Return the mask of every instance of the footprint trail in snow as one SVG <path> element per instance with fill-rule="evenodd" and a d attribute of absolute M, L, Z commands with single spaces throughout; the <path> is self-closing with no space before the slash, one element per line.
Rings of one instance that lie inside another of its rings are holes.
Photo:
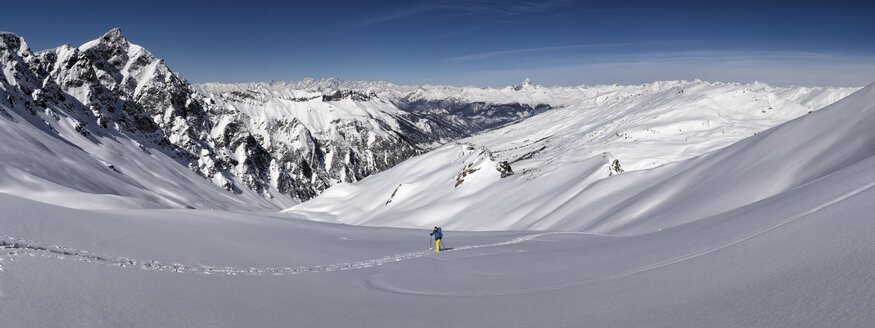
<path fill-rule="evenodd" d="M 59 259 L 70 259 L 115 266 L 137 268 L 143 270 L 180 273 L 203 274 L 245 275 L 252 276 L 272 275 L 277 276 L 350 270 L 368 268 L 394 262 L 404 261 L 425 256 L 434 253 L 430 251 L 412 252 L 399 254 L 368 260 L 353 262 L 305 267 L 245 267 L 189 265 L 176 263 L 167 263 L 151 260 L 142 260 L 124 257 L 107 256 L 87 251 L 74 249 L 55 245 L 46 245 L 8 236 L 0 235 L 0 271 L 4 271 L 2 263 L 10 261 L 19 256 L 36 256 Z M 447 252 L 452 252 L 487 247 L 495 247 L 520 243 L 550 234 L 569 234 L 565 232 L 550 232 L 533 234 L 498 243 L 457 247 Z"/>

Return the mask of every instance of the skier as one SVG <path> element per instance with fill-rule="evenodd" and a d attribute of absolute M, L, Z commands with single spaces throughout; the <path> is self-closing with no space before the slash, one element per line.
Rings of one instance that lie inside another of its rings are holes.
<path fill-rule="evenodd" d="M 440 251 L 440 245 L 442 237 L 442 229 L 439 227 L 434 227 L 434 228 L 433 232 L 429 235 L 433 235 L 435 239 L 435 247 L 436 251 Z"/>

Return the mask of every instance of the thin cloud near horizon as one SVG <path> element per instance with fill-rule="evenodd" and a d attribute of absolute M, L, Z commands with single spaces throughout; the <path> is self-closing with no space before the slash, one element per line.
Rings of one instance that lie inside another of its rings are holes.
<path fill-rule="evenodd" d="M 634 46 L 657 45 L 675 43 L 680 43 L 680 41 L 676 42 L 654 41 L 643 41 L 639 42 L 627 42 L 605 43 L 581 44 L 541 47 L 523 48 L 503 50 L 487 52 L 476 53 L 455 57 L 449 58 L 448 61 L 461 61 L 487 59 L 492 58 L 510 55 L 529 53 L 546 52 L 558 50 L 597 48 L 608 48 Z M 682 43 L 688 43 L 686 40 Z"/>
<path fill-rule="evenodd" d="M 637 84 L 668 80 L 690 80 L 699 79 L 707 81 L 736 82 L 744 83 L 758 81 L 778 86 L 802 85 L 813 86 L 860 87 L 875 82 L 875 57 L 864 55 L 850 55 L 827 52 L 803 51 L 727 51 L 699 50 L 695 51 L 670 51 L 591 57 L 585 62 L 568 63 L 516 69 L 478 70 L 459 75 L 439 77 L 423 80 L 432 83 L 464 84 L 468 81 L 481 80 L 481 85 L 497 87 L 511 85 L 528 77 L 538 84 L 558 86 L 571 86 L 601 84 Z"/>
<path fill-rule="evenodd" d="M 512 1 L 480 0 L 457 0 L 455 1 L 448 1 L 436 4 L 432 3 L 422 3 L 370 20 L 362 22 L 355 25 L 361 27 L 368 26 L 392 21 L 399 20 L 434 12 L 443 12 L 449 17 L 469 16 L 476 15 L 513 16 L 534 13 L 539 13 L 546 12 L 552 9 L 573 3 L 573 1 L 565 0 L 541 1 L 520 0 Z M 587 13 L 599 13 L 605 10 L 596 8 L 587 11 Z"/>

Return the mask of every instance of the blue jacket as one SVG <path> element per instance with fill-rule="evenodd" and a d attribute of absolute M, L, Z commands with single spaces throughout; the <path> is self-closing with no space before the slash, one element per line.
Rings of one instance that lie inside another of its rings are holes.
<path fill-rule="evenodd" d="M 440 228 L 436 228 L 438 229 L 434 231 L 429 235 L 433 235 L 435 238 L 437 240 L 442 238 L 442 229 Z"/>

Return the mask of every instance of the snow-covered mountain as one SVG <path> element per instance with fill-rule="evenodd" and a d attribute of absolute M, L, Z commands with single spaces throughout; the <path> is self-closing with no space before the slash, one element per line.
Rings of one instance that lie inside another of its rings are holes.
<path fill-rule="evenodd" d="M 856 89 L 813 88 L 803 87 L 781 88 L 758 83 L 749 84 L 670 81 L 634 86 L 608 85 L 546 88 L 525 81 L 519 85 L 496 89 L 492 88 L 438 86 L 400 86 L 384 82 L 343 81 L 334 79 L 321 79 L 296 82 L 229 84 L 212 83 L 200 85 L 206 92 L 257 119 L 259 126 L 271 125 L 280 116 L 272 113 L 282 112 L 297 118 L 318 135 L 334 128 L 324 124 L 345 117 L 360 117 L 359 121 L 366 120 L 365 116 L 340 107 L 306 112 L 302 108 L 313 108 L 312 99 L 335 99 L 348 97 L 352 100 L 380 102 L 370 107 L 379 108 L 394 130 L 425 149 L 504 126 L 506 131 L 515 131 L 509 125 L 531 116 L 538 128 L 520 128 L 513 136 L 491 133 L 496 140 L 516 139 L 511 148 L 525 150 L 525 153 L 508 152 L 498 161 L 513 161 L 532 152 L 539 152 L 548 143 L 559 145 L 581 144 L 587 156 L 608 151 L 622 159 L 622 170 L 636 170 L 652 167 L 702 154 L 827 105 L 851 93 Z M 560 127 L 565 129 L 550 140 L 534 137 Z M 562 108 L 561 114 L 545 113 L 555 108 Z M 540 168 L 524 172 L 534 176 Z M 314 119 L 314 113 L 331 117 Z M 496 153 L 506 152 L 498 147 Z"/>
<path fill-rule="evenodd" d="M 542 87 L 528 81 L 504 88 L 429 86 L 399 86 L 384 82 L 359 82 L 328 79 L 296 82 L 192 85 L 141 46 L 130 43 L 116 28 L 100 38 L 77 47 L 69 45 L 34 53 L 18 35 L 3 33 L 0 48 L 4 79 L 0 80 L 1 108 L 9 135 L 4 154 L 4 168 L 28 176 L 1 182 L 7 190 L 29 190 L 26 180 L 46 180 L 65 190 L 132 198 L 134 202 L 149 198 L 150 206 L 193 207 L 225 207 L 229 196 L 259 208 L 282 208 L 313 197 L 339 183 L 358 181 L 448 142 L 502 128 L 466 142 L 486 150 L 490 161 L 508 162 L 507 168 L 530 180 L 553 168 L 548 165 L 518 163 L 530 157 L 551 158 L 573 151 L 585 159 L 596 155 L 618 160 L 615 171 L 645 169 L 705 153 L 838 100 L 855 89 L 791 87 L 781 88 L 760 84 L 732 84 L 678 81 L 629 86 Z M 169 182 L 170 176 L 185 176 L 178 181 L 197 180 L 198 175 L 219 187 L 187 193 L 186 187 L 200 184 Z M 50 158 L 78 164 L 75 175 L 59 175 Z M 56 143 L 58 148 L 40 152 L 20 145 Z M 113 179 L 77 178 L 107 175 L 124 179 L 124 192 Z M 168 168 L 173 174 L 150 172 L 155 168 Z M 532 122 L 517 129 L 512 125 L 526 119 Z M 161 187 L 177 184 L 178 190 Z"/>
<path fill-rule="evenodd" d="M 21 38 L 11 33 L 0 33 L 0 61 L 3 77 L 0 81 L 0 133 L 3 141 L 0 145 L 2 178 L 0 188 L 5 192 L 60 205 L 81 208 L 165 208 L 170 207 L 231 208 L 273 208 L 279 204 L 295 204 L 288 198 L 272 202 L 247 188 L 239 188 L 237 194 L 226 192 L 192 171 L 199 169 L 194 152 L 206 148 L 210 112 L 203 106 L 204 100 L 179 76 L 169 71 L 164 63 L 139 46 L 128 43 L 116 29 L 78 48 L 67 45 L 34 54 Z"/>
<path fill-rule="evenodd" d="M 166 156 L 161 160 L 172 166 L 172 160 L 232 194 L 257 194 L 269 200 L 254 202 L 276 208 L 313 197 L 333 184 L 355 181 L 390 167 L 420 152 L 428 145 L 458 138 L 489 128 L 509 123 L 549 109 L 548 105 L 493 104 L 484 102 L 453 104 L 470 115 L 444 115 L 443 109 L 408 111 L 376 96 L 347 89 L 315 91 L 289 90 L 238 90 L 212 93 L 192 85 L 145 49 L 128 41 L 117 28 L 100 38 L 77 47 L 69 45 L 34 53 L 21 38 L 11 33 L 3 33 L 0 48 L 4 78 L 0 84 L 0 95 L 5 100 L 1 109 L 7 119 L 3 124 L 23 123 L 65 142 L 74 148 L 89 149 L 90 159 L 64 158 L 72 162 L 105 162 L 121 175 L 150 169 L 141 165 L 147 157 Z M 53 170 L 46 168 L 25 169 L 35 179 L 45 179 L 70 189 L 92 193 L 129 196 L 130 192 L 118 192 L 113 184 L 83 188 L 81 184 L 46 173 Z M 145 188 L 148 178 L 129 177 L 134 188 L 161 198 L 173 198 L 179 196 L 160 188 Z M 115 158 L 111 163 L 103 157 L 114 151 L 115 142 L 123 144 L 126 159 Z M 9 147 L 4 164 L 19 156 L 22 147 Z M 179 200 L 169 202 L 175 206 L 201 206 L 199 201 Z M 24 137 L 19 133 L 5 143 L 11 146 L 28 144 L 28 140 L 12 141 Z M 480 114 L 499 106 L 505 116 Z M 226 195 L 211 196 L 217 192 L 201 193 L 205 199 L 224 199 Z M 472 121 L 464 119 L 475 116 L 481 119 Z M 35 166 L 49 166 L 41 161 Z"/>
<path fill-rule="evenodd" d="M 829 102 L 838 95 L 827 90 L 803 88 L 776 88 L 761 84 L 744 85 L 696 82 L 660 82 L 645 86 L 592 88 L 577 91 L 587 93 L 587 100 L 542 114 L 518 123 L 448 144 L 359 183 L 338 186 L 317 198 L 287 211 L 332 222 L 384 226 L 417 227 L 439 225 L 462 230 L 551 229 L 615 233 L 645 218 L 661 223 L 646 226 L 654 229 L 696 219 L 771 196 L 816 179 L 820 173 L 805 177 L 786 178 L 799 163 L 763 163 L 763 158 L 773 158 L 774 154 L 785 154 L 779 161 L 792 157 L 777 144 L 754 155 L 725 158 L 730 150 L 716 151 L 794 117 L 813 115 L 812 109 Z M 702 175 L 694 175 L 702 164 L 680 161 L 705 155 L 696 161 L 707 162 L 707 158 L 720 158 L 720 162 L 731 163 L 726 171 L 714 170 Z M 726 188 L 746 188 L 746 192 L 733 196 L 720 196 Z M 866 131 L 846 130 L 846 138 L 866 135 Z M 683 190 L 705 188 L 693 198 Z M 668 180 L 679 181 L 672 187 L 655 187 Z M 822 138 L 811 138 L 810 144 L 828 142 Z M 796 139 L 809 138 L 803 131 Z M 672 219 L 653 219 L 661 215 Z M 700 185 L 701 180 L 715 182 Z M 812 127 L 810 134 L 820 133 Z"/>

